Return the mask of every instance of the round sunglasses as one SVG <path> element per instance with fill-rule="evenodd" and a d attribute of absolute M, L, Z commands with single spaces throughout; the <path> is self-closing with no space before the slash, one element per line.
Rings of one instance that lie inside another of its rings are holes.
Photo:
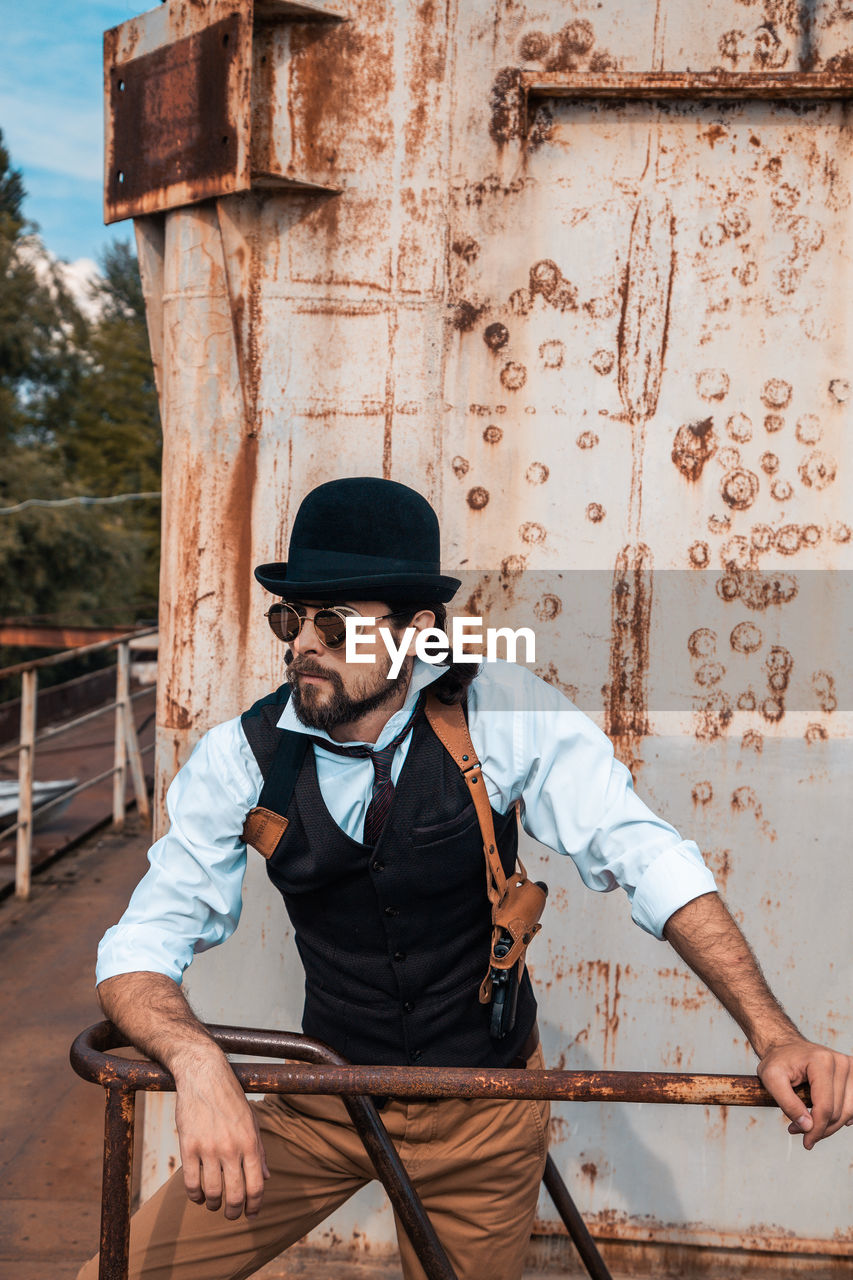
<path fill-rule="evenodd" d="M 322 644 L 328 649 L 339 649 L 343 647 L 346 639 L 346 617 L 363 616 L 354 608 L 342 605 L 330 606 L 319 608 L 310 620 Z M 282 601 L 272 605 L 265 615 L 274 634 L 283 643 L 292 644 L 308 619 L 305 606 Z M 393 617 L 393 612 L 378 616 L 377 621 Z"/>

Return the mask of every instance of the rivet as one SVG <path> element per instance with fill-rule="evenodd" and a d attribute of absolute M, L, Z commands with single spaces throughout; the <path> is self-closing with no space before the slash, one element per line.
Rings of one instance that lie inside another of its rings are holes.
<path fill-rule="evenodd" d="M 470 757 L 466 754 L 462 755 L 462 760 L 467 762 L 469 758 Z"/>

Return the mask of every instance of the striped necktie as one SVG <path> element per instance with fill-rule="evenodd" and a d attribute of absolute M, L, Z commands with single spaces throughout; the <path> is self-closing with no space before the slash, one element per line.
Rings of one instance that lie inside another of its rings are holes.
<path fill-rule="evenodd" d="M 391 777 L 393 761 L 397 748 L 411 731 L 421 709 L 421 699 L 419 699 L 414 712 L 405 726 L 387 746 L 377 751 L 365 745 L 348 747 L 327 739 L 311 738 L 312 742 L 326 750 L 339 755 L 361 758 L 369 757 L 373 763 L 374 777 L 371 799 L 365 817 L 363 843 L 372 847 L 378 842 L 389 812 L 395 789 Z"/>

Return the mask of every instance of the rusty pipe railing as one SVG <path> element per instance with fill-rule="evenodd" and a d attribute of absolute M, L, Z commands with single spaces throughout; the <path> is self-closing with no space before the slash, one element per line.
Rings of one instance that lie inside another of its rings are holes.
<path fill-rule="evenodd" d="M 402 1099 L 474 1098 L 657 1103 L 689 1105 L 772 1106 L 778 1105 L 755 1076 L 653 1072 L 583 1071 L 387 1066 L 352 1066 L 324 1044 L 295 1033 L 212 1025 L 207 1028 L 224 1052 L 295 1058 L 297 1063 L 231 1063 L 244 1092 L 339 1094 L 412 1243 L 429 1280 L 457 1280 L 453 1270 L 369 1095 L 387 1095 Z M 156 1063 L 111 1056 L 109 1051 L 128 1043 L 110 1022 L 100 1022 L 80 1034 L 71 1046 L 71 1065 L 80 1076 L 106 1088 L 106 1103 L 99 1280 L 126 1280 L 128 1263 L 132 1153 L 135 1093 L 140 1090 L 163 1092 L 175 1089 L 171 1075 Z M 542 1179 L 592 1280 L 613 1280 L 550 1156 Z M 802 1085 L 796 1092 L 809 1104 L 808 1088 Z"/>

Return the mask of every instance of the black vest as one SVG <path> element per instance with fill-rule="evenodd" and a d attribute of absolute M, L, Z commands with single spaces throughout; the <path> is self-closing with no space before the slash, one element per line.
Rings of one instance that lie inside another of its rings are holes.
<path fill-rule="evenodd" d="M 307 751 L 287 810 L 288 826 L 267 866 L 269 877 L 283 895 L 307 978 L 302 1030 L 326 1043 L 354 1063 L 483 1066 L 507 1066 L 518 1054 L 533 1025 L 537 1007 L 526 969 L 520 986 L 515 1029 L 500 1042 L 489 1037 L 489 1005 L 480 1005 L 477 992 L 488 967 L 491 926 L 482 840 L 475 810 L 460 771 L 422 716 L 417 719 L 383 833 L 374 849 L 350 838 L 338 827 L 324 803 L 318 783 L 313 749 Z M 287 695 L 280 690 L 244 713 L 243 728 L 265 778 L 282 731 L 274 728 Z M 507 876 L 515 867 L 518 830 L 514 808 L 504 815 L 493 812 L 498 849 Z M 267 787 L 264 807 L 282 812 Z"/>

